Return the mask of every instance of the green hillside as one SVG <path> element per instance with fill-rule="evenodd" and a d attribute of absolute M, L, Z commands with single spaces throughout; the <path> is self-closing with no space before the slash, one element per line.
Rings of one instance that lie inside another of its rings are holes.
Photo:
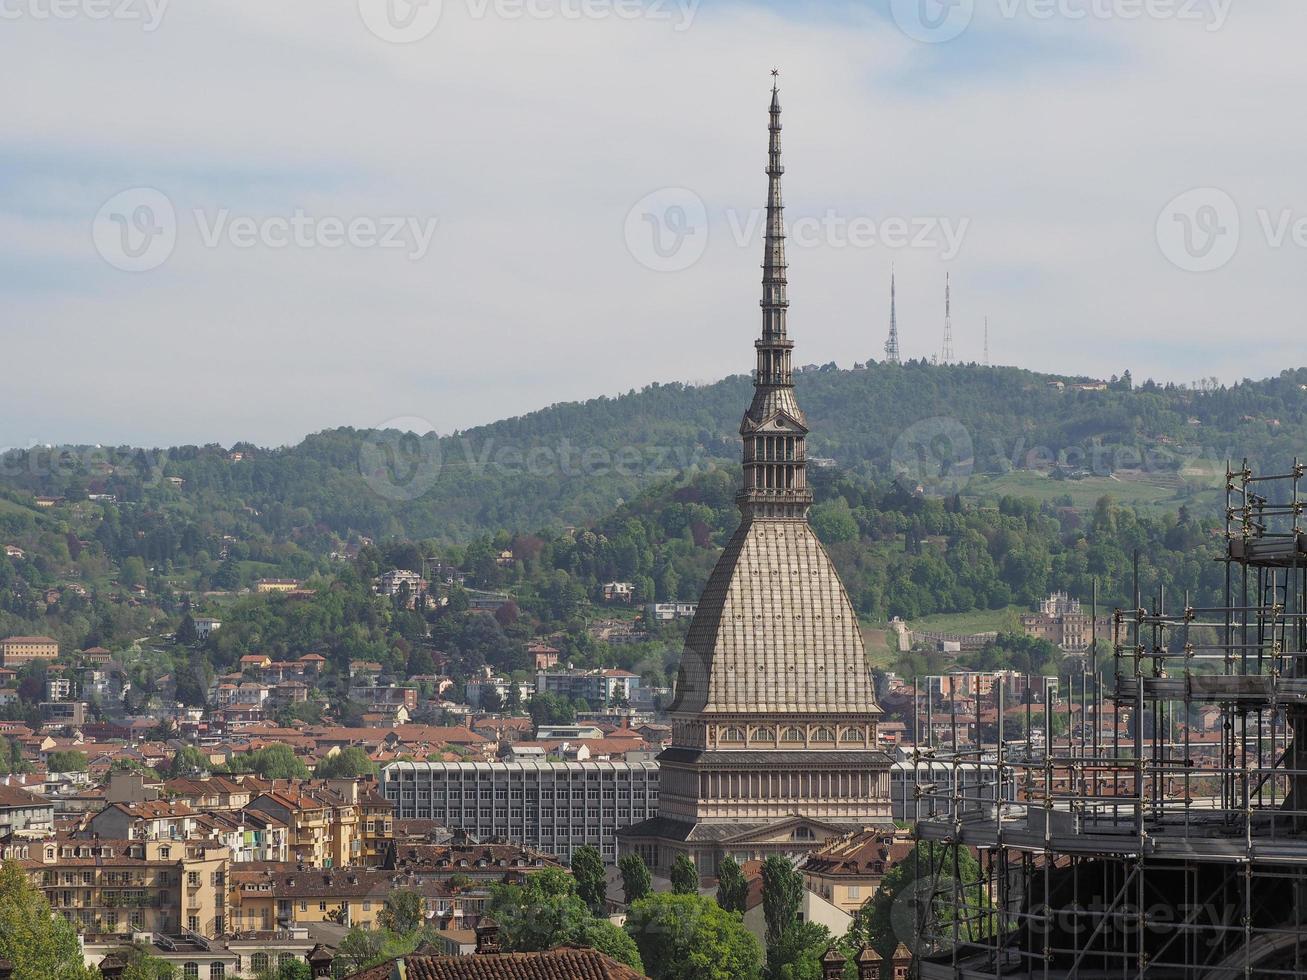
<path fill-rule="evenodd" d="M 709 386 L 657 385 L 621 396 L 565 404 L 438 439 L 341 429 L 314 434 L 295 447 L 267 450 L 242 445 L 247 458 L 233 463 L 221 447 L 183 447 L 160 451 L 82 450 L 66 453 L 52 469 L 15 452 L 0 461 L 0 486 L 21 500 L 34 492 L 77 499 L 91 489 L 215 525 L 243 539 L 256 529 L 310 539 L 356 532 L 376 538 L 403 536 L 459 543 L 492 529 L 584 525 L 660 481 L 737 465 L 737 422 L 749 397 L 749 379 L 736 376 Z M 1058 390 L 1055 378 L 1013 368 L 939 367 L 916 362 L 899 367 L 877 364 L 853 369 L 807 368 L 797 375 L 798 394 L 813 430 L 809 451 L 861 476 L 897 476 L 904 484 L 978 498 L 1015 494 L 1085 510 L 1103 494 L 1160 513 L 1191 501 L 1205 510 L 1229 456 L 1285 465 L 1307 445 L 1307 369 L 1207 392 L 1118 381 L 1105 391 Z M 166 475 L 185 479 L 181 489 L 163 484 Z"/>

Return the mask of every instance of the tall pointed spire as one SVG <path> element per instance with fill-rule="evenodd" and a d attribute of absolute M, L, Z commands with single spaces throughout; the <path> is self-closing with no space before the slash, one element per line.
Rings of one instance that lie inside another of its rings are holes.
<path fill-rule="evenodd" d="M 784 208 L 781 181 L 784 170 L 781 159 L 781 111 L 778 86 L 779 71 L 774 69 L 772 73 L 774 80 L 770 107 L 767 204 L 762 307 L 764 311 L 763 340 L 777 340 L 786 338 L 787 296 L 787 264 L 785 250 Z"/>
<path fill-rule="evenodd" d="M 892 266 L 891 287 L 890 330 L 888 339 L 884 347 L 887 363 L 897 365 L 901 364 L 900 348 L 896 314 L 896 280 L 895 273 Z"/>
<path fill-rule="evenodd" d="M 736 499 L 746 518 L 805 519 L 812 497 L 806 486 L 805 450 L 806 420 L 793 394 L 792 343 L 787 334 L 788 301 L 781 149 L 781 112 L 778 83 L 774 83 L 769 113 L 768 187 L 761 306 L 763 319 L 761 337 L 756 342 L 755 394 L 740 428 L 743 444 L 744 485 Z"/>

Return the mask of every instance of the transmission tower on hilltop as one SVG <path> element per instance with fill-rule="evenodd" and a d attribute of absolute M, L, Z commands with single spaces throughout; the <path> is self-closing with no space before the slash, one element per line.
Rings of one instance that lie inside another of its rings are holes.
<path fill-rule="evenodd" d="M 951 286 L 950 275 L 946 272 L 946 311 L 944 337 L 940 360 L 940 363 L 946 365 L 952 363 L 954 359 L 953 333 L 951 319 Z"/>
<path fill-rule="evenodd" d="M 896 314 L 896 283 L 895 274 L 892 268 L 891 287 L 890 330 L 884 348 L 887 363 L 897 365 L 901 364 L 901 359 Z"/>

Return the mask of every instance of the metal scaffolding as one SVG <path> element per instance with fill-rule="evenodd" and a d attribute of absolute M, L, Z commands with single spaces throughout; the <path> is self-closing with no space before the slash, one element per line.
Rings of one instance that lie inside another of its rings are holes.
<path fill-rule="evenodd" d="M 1290 473 L 1265 476 L 1226 467 L 1225 605 L 1191 605 L 1190 597 L 1143 596 L 1136 566 L 1134 608 L 1114 612 L 1111 659 L 1100 665 L 1095 642 L 1058 704 L 1047 688 L 1039 706 L 1026 699 L 1024 740 L 1005 740 L 1006 706 L 999 687 L 996 744 L 961 744 L 954 724 L 950 746 L 916 738 L 913 793 L 919 841 L 931 843 L 911 911 L 916 927 L 916 971 L 920 977 L 1164 978 L 1307 977 L 1307 564 L 1302 465 L 1296 461 Z M 1044 737 L 1031 736 L 1040 720 Z"/>

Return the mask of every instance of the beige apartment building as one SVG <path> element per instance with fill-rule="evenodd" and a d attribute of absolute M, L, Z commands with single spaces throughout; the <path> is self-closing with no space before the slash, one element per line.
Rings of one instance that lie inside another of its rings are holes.
<path fill-rule="evenodd" d="M 125 936 L 142 931 L 174 936 L 184 931 L 213 939 L 227 930 L 228 849 L 202 841 L 182 842 L 61 838 L 31 844 L 21 864 L 57 913 L 64 915 L 85 936 Z"/>
<path fill-rule="evenodd" d="M 0 640 L 0 664 L 7 668 L 16 669 L 38 660 L 53 661 L 59 657 L 59 644 L 54 638 L 40 636 L 15 636 Z"/>

